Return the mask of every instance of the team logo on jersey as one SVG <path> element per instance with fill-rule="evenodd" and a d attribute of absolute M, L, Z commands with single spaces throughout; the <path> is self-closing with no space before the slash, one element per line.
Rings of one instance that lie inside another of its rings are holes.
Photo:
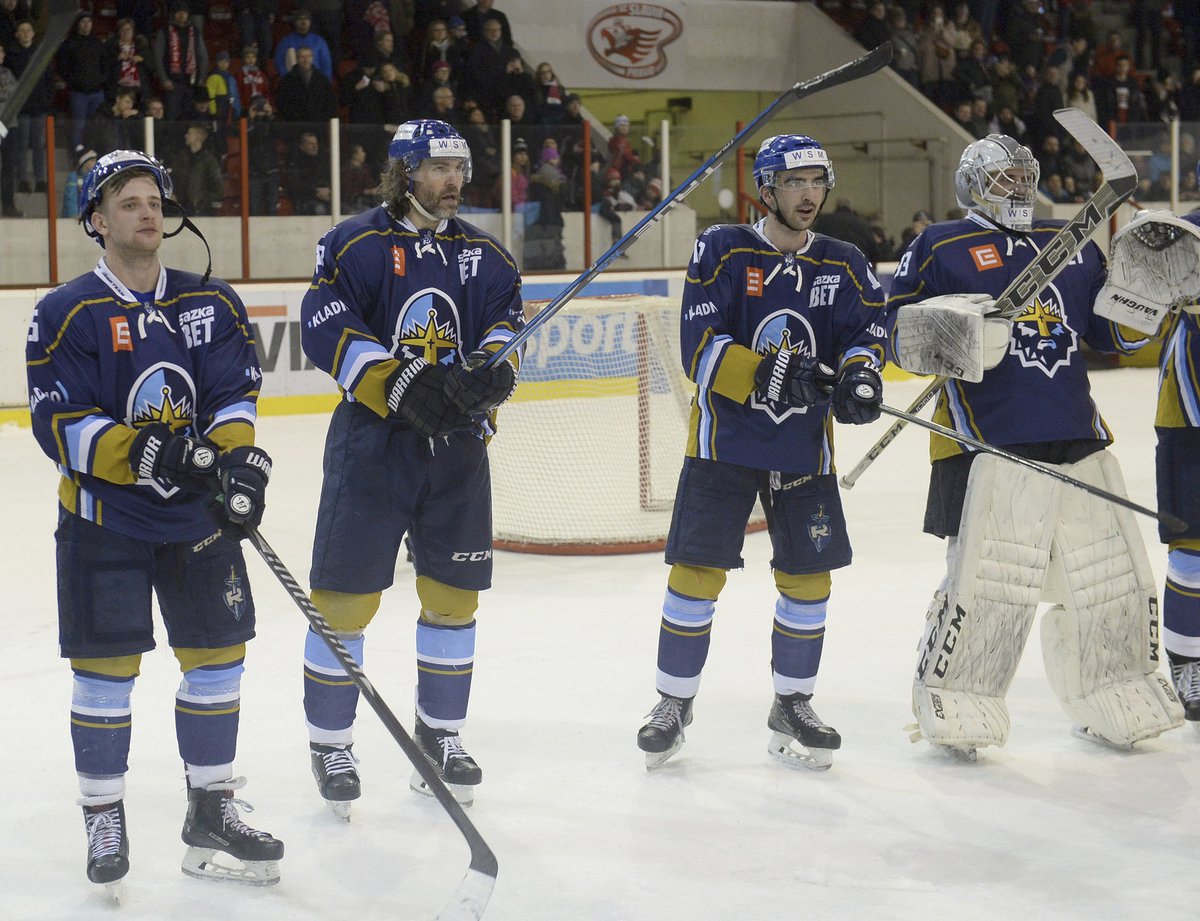
<path fill-rule="evenodd" d="M 1066 321 L 1061 296 L 1055 286 L 1051 284 L 1014 320 L 1013 336 L 1008 350 L 1019 359 L 1023 367 L 1037 367 L 1049 377 L 1053 377 L 1058 369 L 1069 364 L 1072 356 L 1078 349 L 1078 336 Z"/>
<path fill-rule="evenodd" d="M 590 22 L 587 32 L 587 44 L 593 59 L 604 69 L 619 76 L 631 79 L 648 79 L 662 72 L 668 65 L 665 47 L 679 37 L 683 30 L 682 19 L 672 10 L 651 3 L 622 3 L 605 8 Z"/>
<path fill-rule="evenodd" d="M 817 511 L 808 518 L 808 535 L 818 553 L 822 552 L 825 547 L 830 543 L 832 535 L 831 519 L 825 512 L 823 504 L 819 504 Z"/>
<path fill-rule="evenodd" d="M 232 565 L 228 576 L 224 581 L 225 586 L 224 597 L 225 605 L 233 615 L 235 621 L 240 621 L 246 609 L 246 594 L 243 588 L 242 581 Z"/>
<path fill-rule="evenodd" d="M 436 288 L 426 288 L 416 293 L 405 303 L 398 316 L 394 331 L 391 352 L 398 357 L 421 358 L 431 363 L 449 361 L 461 344 L 459 316 L 457 306 L 447 294 Z"/>
<path fill-rule="evenodd" d="M 143 372 L 130 389 L 126 410 L 125 422 L 135 428 L 157 423 L 166 424 L 172 432 L 184 431 L 192 425 L 195 412 L 195 386 L 189 374 L 179 366 L 168 362 L 160 362 Z M 160 479 L 140 478 L 137 484 L 152 486 L 164 499 L 178 493 L 178 488 Z"/>
<path fill-rule="evenodd" d="M 815 357 L 815 337 L 812 327 L 804 317 L 790 310 L 782 309 L 768 316 L 761 322 L 754 335 L 754 351 L 763 356 L 774 355 L 781 351 L 786 350 L 802 355 Z M 774 422 L 779 423 L 793 414 L 806 414 L 809 407 L 795 407 L 762 398 L 755 392 L 748 403 L 752 408 L 766 412 Z"/>

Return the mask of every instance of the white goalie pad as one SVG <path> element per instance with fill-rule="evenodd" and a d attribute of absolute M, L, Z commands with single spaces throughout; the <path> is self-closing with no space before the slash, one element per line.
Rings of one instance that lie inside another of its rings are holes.
<path fill-rule="evenodd" d="M 1197 299 L 1200 294 L 1200 227 L 1179 218 L 1169 211 L 1142 211 L 1113 236 L 1110 249 L 1110 264 L 1108 277 L 1095 302 L 1094 310 L 1096 314 L 1148 335 L 1155 334 L 1172 307 L 1200 312 Z"/>
<path fill-rule="evenodd" d="M 1183 724 L 1183 710 L 1167 678 L 1159 669 L 1159 621 L 1154 576 L 1132 511 L 1067 488 L 1060 501 L 1052 546 L 1048 588 L 1058 603 L 1044 616 L 1041 627 L 1043 658 L 1048 679 L 1068 717 L 1091 737 L 1120 749 Z M 1060 469 L 1074 477 L 1124 497 L 1125 490 L 1118 463 L 1106 450 Z"/>
<path fill-rule="evenodd" d="M 984 372 L 999 363 L 1007 352 L 1011 331 L 1011 321 L 987 315 L 996 302 L 985 294 L 955 294 L 938 296 L 897 307 L 893 337 L 893 347 L 899 366 L 912 373 L 929 374 L 975 382 L 981 381 Z"/>
<path fill-rule="evenodd" d="M 913 690 L 913 709 L 923 736 L 931 742 L 965 751 L 988 745 L 1003 745 L 1008 738 L 1009 718 L 1004 699 L 1020 660 L 1039 601 L 1050 555 L 1058 481 L 986 454 L 972 463 L 958 538 L 949 546 L 947 579 L 931 606 Z"/>

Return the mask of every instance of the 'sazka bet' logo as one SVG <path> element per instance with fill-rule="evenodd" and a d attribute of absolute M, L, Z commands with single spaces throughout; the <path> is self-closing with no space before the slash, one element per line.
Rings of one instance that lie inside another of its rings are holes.
<path fill-rule="evenodd" d="M 679 37 L 683 30 L 682 21 L 677 14 L 661 6 L 645 3 L 622 3 L 605 8 L 588 25 L 587 40 L 590 53 L 599 65 L 613 74 L 631 79 L 648 79 L 661 73 L 668 64 L 664 47 Z"/>

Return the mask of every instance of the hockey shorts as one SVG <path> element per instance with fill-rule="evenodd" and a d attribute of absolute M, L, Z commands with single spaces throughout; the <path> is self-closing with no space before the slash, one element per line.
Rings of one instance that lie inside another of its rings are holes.
<path fill-rule="evenodd" d="M 1200 429 L 1192 427 L 1182 428 L 1156 427 L 1157 443 L 1156 455 L 1157 497 L 1159 509 L 1179 517 L 1190 526 L 1184 532 L 1171 532 L 1160 521 L 1159 530 L 1160 540 L 1165 543 L 1179 540 L 1200 538 Z"/>
<path fill-rule="evenodd" d="M 957 536 L 965 498 L 970 466 L 979 452 L 972 451 L 937 460 L 932 463 L 923 531 L 941 537 Z M 1003 450 L 1027 459 L 1054 465 L 1075 463 L 1106 447 L 1107 443 L 1089 438 L 1056 442 L 1004 445 Z"/>
<path fill-rule="evenodd" d="M 687 457 L 680 475 L 666 548 L 666 562 L 728 570 L 741 568 L 745 530 L 760 490 L 771 493 L 768 526 L 773 548 L 772 568 L 792 575 L 825 572 L 849 565 L 852 554 L 836 480 L 834 475 L 779 474 L 718 461 Z"/>
<path fill-rule="evenodd" d="M 318 511 L 310 583 L 312 588 L 355 594 L 380 592 L 393 584 L 396 561 L 405 532 L 409 533 L 415 573 L 454 587 L 479 591 L 490 587 L 492 569 L 491 492 L 488 458 L 483 440 L 470 432 L 430 439 L 396 423 L 385 420 L 360 403 L 344 401 L 334 411 L 326 441 L 323 482 Z"/>
<path fill-rule="evenodd" d="M 171 648 L 223 648 L 242 644 L 255 635 L 255 611 L 240 543 L 216 535 L 183 543 L 150 542 L 125 536 L 60 509 L 60 520 L 56 533 L 60 647 L 63 658 L 102 658 L 135 654 L 153 649 L 152 593 L 156 596 Z"/>

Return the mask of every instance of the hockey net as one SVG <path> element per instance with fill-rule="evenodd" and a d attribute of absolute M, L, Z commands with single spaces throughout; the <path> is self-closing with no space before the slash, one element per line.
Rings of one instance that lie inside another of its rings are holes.
<path fill-rule="evenodd" d="M 663 548 L 669 527 L 676 485 L 685 450 L 694 386 L 679 366 L 679 302 L 664 296 L 577 297 L 540 328 L 527 343 L 516 394 L 499 412 L 498 433 L 488 449 L 492 470 L 494 535 L 496 548 L 536 553 L 591 554 L 645 552 Z M 531 316 L 545 303 L 530 303 L 526 308 Z"/>

